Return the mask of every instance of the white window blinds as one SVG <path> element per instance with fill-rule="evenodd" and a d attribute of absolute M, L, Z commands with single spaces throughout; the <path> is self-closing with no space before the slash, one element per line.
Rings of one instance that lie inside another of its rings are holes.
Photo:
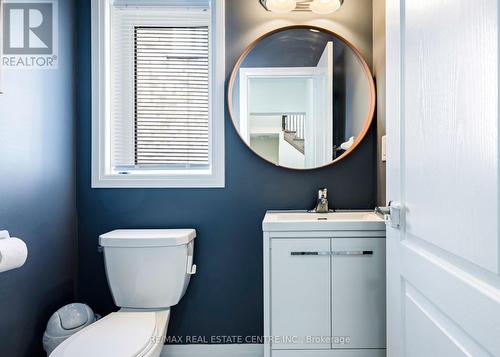
<path fill-rule="evenodd" d="M 209 91 L 210 85 L 210 45 L 209 14 L 205 11 L 198 9 L 179 11 L 125 7 L 116 9 L 112 12 L 111 55 L 112 59 L 111 92 L 111 133 L 112 137 L 111 152 L 112 166 L 119 171 L 143 167 L 163 169 L 198 166 L 208 166 L 210 162 L 210 105 Z"/>
<path fill-rule="evenodd" d="M 135 165 L 196 164 L 208 164 L 209 86 L 209 31 L 207 26 L 201 27 L 136 27 L 134 35 L 135 49 L 134 69 L 135 75 L 135 100 L 134 104 L 135 124 Z"/>

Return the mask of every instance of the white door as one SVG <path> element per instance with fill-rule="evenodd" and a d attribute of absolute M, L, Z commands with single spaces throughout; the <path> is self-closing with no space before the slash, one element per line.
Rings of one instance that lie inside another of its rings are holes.
<path fill-rule="evenodd" d="M 387 227 L 387 288 L 388 356 L 404 357 L 500 356 L 499 202 L 499 69 L 499 7 L 497 0 L 387 0 L 387 65 L 388 187 L 388 200 L 399 201 L 402 207 L 401 229 Z"/>
<path fill-rule="evenodd" d="M 315 69 L 313 102 L 314 106 L 313 113 L 313 121 L 306 117 L 306 138 L 305 142 L 306 148 L 306 163 L 309 167 L 313 167 L 325 165 L 332 161 L 333 153 L 333 54 L 333 42 L 328 42 L 320 59 Z M 312 138 L 312 144 L 307 142 Z"/>

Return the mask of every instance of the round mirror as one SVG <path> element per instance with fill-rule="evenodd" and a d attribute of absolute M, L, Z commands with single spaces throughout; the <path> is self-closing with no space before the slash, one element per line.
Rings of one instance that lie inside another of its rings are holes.
<path fill-rule="evenodd" d="M 235 127 L 242 139 L 257 155 L 279 166 L 295 169 L 312 169 L 328 165 L 347 157 L 361 141 L 366 134 L 373 118 L 375 107 L 375 86 L 369 67 L 357 49 L 340 36 L 327 30 L 308 26 L 292 26 L 273 31 L 261 37 L 248 46 L 238 60 L 230 78 L 228 94 L 229 109 Z"/>

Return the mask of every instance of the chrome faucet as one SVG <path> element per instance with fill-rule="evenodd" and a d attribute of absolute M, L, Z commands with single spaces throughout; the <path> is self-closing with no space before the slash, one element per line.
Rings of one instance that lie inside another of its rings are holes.
<path fill-rule="evenodd" d="M 318 199 L 315 208 L 309 211 L 309 212 L 318 213 L 327 213 L 329 212 L 329 208 L 327 196 L 327 190 L 328 189 L 324 188 L 318 191 Z"/>

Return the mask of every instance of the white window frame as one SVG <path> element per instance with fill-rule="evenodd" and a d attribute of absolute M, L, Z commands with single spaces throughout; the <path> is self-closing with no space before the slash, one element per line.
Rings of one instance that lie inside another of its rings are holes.
<path fill-rule="evenodd" d="M 92 0 L 92 132 L 92 188 L 224 188 L 225 182 L 224 124 L 225 115 L 224 111 L 225 51 L 224 24 L 224 0 L 211 0 L 211 23 L 210 27 L 211 35 L 211 56 L 212 66 L 210 96 L 209 131 L 209 155 L 210 165 L 208 169 L 156 170 L 132 170 L 125 175 L 118 172 L 111 172 L 111 136 L 110 127 L 111 123 L 110 102 L 110 63 L 111 57 L 110 44 L 111 32 L 110 21 L 112 5 L 112 0 Z M 182 7 L 187 1 L 163 0 L 155 3 Z"/>

